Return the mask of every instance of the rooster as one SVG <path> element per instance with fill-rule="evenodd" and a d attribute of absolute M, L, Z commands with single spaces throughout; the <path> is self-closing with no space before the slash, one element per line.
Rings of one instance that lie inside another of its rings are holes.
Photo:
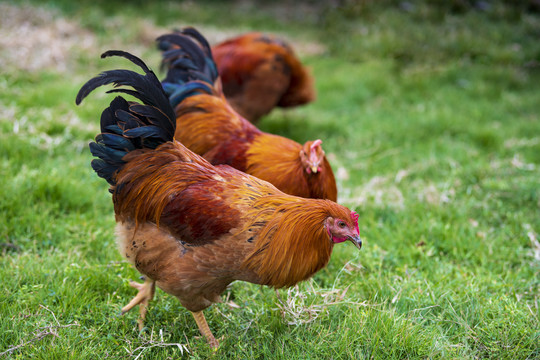
<path fill-rule="evenodd" d="M 199 32 L 192 28 L 187 28 L 180 32 L 164 35 L 158 38 L 159 45 L 163 52 L 163 64 L 168 67 L 167 77 L 161 82 L 175 110 L 177 126 L 175 138 L 191 150 L 207 159 L 211 164 L 228 164 L 242 171 L 272 183 L 283 192 L 296 196 L 328 199 L 337 202 L 337 187 L 332 169 L 321 146 L 322 140 L 308 141 L 303 145 L 284 137 L 263 132 L 241 116 L 229 105 L 221 90 L 221 84 L 208 42 Z"/>
<path fill-rule="evenodd" d="M 358 214 L 329 200 L 302 198 L 285 194 L 269 183 L 225 165 L 214 166 L 174 139 L 176 123 L 174 111 L 158 79 L 142 60 L 126 52 L 114 50 L 103 53 L 102 58 L 113 56 L 125 57 L 143 70 L 145 75 L 129 70 L 109 70 L 91 79 L 80 89 L 76 99 L 77 105 L 96 88 L 111 83 L 116 86 L 110 92 L 130 94 L 143 103 L 128 101 L 118 95 L 101 114 L 101 132 L 89 148 L 96 158 L 92 162 L 93 169 L 110 184 L 115 213 L 117 241 L 120 252 L 145 278 L 145 283 L 131 283 L 139 291 L 135 298 L 122 309 L 123 314 L 140 304 L 139 326 L 142 330 L 149 301 L 153 298 L 155 286 L 176 297 L 193 315 L 201 333 L 212 347 L 217 348 L 218 343 L 209 328 L 202 311 L 220 299 L 220 295 L 232 281 L 239 280 L 278 288 L 289 287 L 309 278 L 328 263 L 334 244 L 349 241 L 360 249 L 362 244 L 359 235 Z"/>
<path fill-rule="evenodd" d="M 256 122 L 261 117 L 267 114 L 275 107 L 292 107 L 308 103 L 314 100 L 316 96 L 312 77 L 309 72 L 295 55 L 290 45 L 277 37 L 254 32 L 242 35 L 213 46 L 212 50 L 223 85 L 223 91 L 228 101 L 236 111 L 251 122 Z"/>

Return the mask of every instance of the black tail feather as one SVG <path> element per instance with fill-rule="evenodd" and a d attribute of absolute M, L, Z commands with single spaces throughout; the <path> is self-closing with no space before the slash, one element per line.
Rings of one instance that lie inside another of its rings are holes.
<path fill-rule="evenodd" d="M 212 55 L 211 48 L 208 42 L 196 29 L 188 27 L 174 33 L 163 35 L 157 38 L 158 46 L 163 52 L 162 67 L 168 68 L 166 77 L 162 82 L 165 90 L 173 107 L 176 107 L 185 97 L 171 96 L 174 94 L 183 93 L 190 96 L 194 92 L 183 92 L 184 87 L 188 86 L 190 82 L 197 81 L 202 83 L 206 83 L 206 87 L 200 87 L 194 93 L 207 92 L 207 88 L 211 93 L 213 87 L 219 76 L 215 62 Z"/>
<path fill-rule="evenodd" d="M 192 27 L 187 27 L 181 30 L 182 33 L 194 38 L 203 46 L 202 48 L 206 55 L 207 56 L 212 57 L 211 52 L 211 48 L 206 38 L 199 32 L 194 28 Z"/>
<path fill-rule="evenodd" d="M 127 111 L 129 109 L 129 105 L 127 101 L 121 97 L 117 97 L 111 102 L 109 107 L 103 110 L 100 121 L 101 133 L 112 131 L 112 127 L 113 128 L 117 129 L 116 133 L 122 134 L 122 130 L 118 127 L 117 122 L 114 111 L 111 109 L 122 109 Z"/>
<path fill-rule="evenodd" d="M 170 105 L 166 95 L 164 92 L 160 82 L 156 76 L 146 65 L 141 59 L 129 53 L 118 50 L 111 50 L 100 55 L 103 58 L 114 56 L 120 56 L 126 58 L 143 69 L 145 76 L 130 70 L 114 70 L 106 71 L 91 79 L 81 88 L 76 98 L 76 104 L 79 105 L 86 96 L 98 87 L 112 83 L 115 88 L 122 86 L 131 86 L 133 89 L 120 88 L 107 91 L 107 93 L 114 93 L 118 92 L 131 95 L 140 100 L 146 105 L 149 105 L 161 110 L 167 117 L 171 119 L 169 126 L 165 126 L 171 134 L 171 140 L 174 135 L 175 119 L 174 111 Z"/>
<path fill-rule="evenodd" d="M 76 103 L 80 104 L 85 97 L 98 87 L 112 83 L 116 89 L 107 91 L 107 93 L 123 93 L 134 96 L 145 104 L 130 102 L 119 96 L 112 100 L 108 108 L 103 111 L 101 117 L 101 134 L 96 136 L 95 142 L 90 143 L 90 149 L 93 155 L 99 159 L 92 160 L 92 166 L 99 176 L 107 180 L 111 185 L 115 185 L 115 175 L 125 163 L 123 159 L 126 154 L 137 149 L 146 148 L 154 149 L 161 144 L 173 140 L 176 126 L 175 114 L 163 89 L 158 79 L 142 60 L 127 52 L 114 50 L 106 52 L 101 57 L 118 56 L 126 58 L 141 68 L 146 73 L 144 75 L 128 70 L 116 70 L 106 71 L 88 81 L 80 90 L 76 98 Z M 122 86 L 128 86 L 133 89 L 118 88 Z"/>
<path fill-rule="evenodd" d="M 184 56 L 188 57 L 192 59 L 194 64 L 200 69 L 204 69 L 206 65 L 205 57 L 205 53 L 197 43 L 193 41 L 191 37 L 185 35 L 181 32 L 178 33 L 162 35 L 156 40 L 162 43 L 167 42 L 171 44 L 179 47 Z M 179 53 L 175 52 L 178 57 Z"/>
<path fill-rule="evenodd" d="M 102 59 L 107 57 L 116 56 L 124 57 L 143 69 L 143 71 L 147 74 L 152 72 L 142 60 L 136 56 L 130 53 L 120 50 L 109 50 L 105 52 L 101 55 Z"/>

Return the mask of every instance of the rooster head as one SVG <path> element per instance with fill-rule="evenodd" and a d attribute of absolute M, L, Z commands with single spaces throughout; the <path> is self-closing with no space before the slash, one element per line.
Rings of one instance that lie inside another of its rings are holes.
<path fill-rule="evenodd" d="M 322 169 L 322 165 L 324 161 L 325 152 L 323 150 L 321 145 L 323 140 L 318 139 L 314 141 L 309 141 L 304 144 L 300 153 L 300 157 L 302 164 L 307 174 L 315 174 L 319 173 Z"/>
<path fill-rule="evenodd" d="M 362 243 L 359 233 L 358 219 L 359 217 L 356 212 L 352 211 L 349 217 L 341 219 L 341 218 L 328 217 L 325 222 L 325 228 L 333 243 L 339 243 L 344 242 L 348 240 L 352 242 L 358 249 L 361 249 Z"/>

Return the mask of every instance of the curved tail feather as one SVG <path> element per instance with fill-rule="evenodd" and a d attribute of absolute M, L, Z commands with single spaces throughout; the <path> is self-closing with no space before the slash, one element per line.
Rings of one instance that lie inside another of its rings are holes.
<path fill-rule="evenodd" d="M 203 93 L 214 94 L 218 93 L 215 86 L 216 82 L 219 81 L 219 76 L 209 43 L 196 29 L 189 27 L 174 33 L 163 35 L 157 38 L 158 46 L 163 52 L 162 66 L 167 68 L 167 75 L 162 84 L 172 106 L 175 107 L 184 99 L 192 95 Z"/>
<path fill-rule="evenodd" d="M 121 69 L 106 71 L 91 79 L 82 86 L 76 98 L 77 105 L 96 88 L 104 85 L 113 84 L 115 89 L 107 91 L 107 93 L 124 93 L 132 96 L 142 101 L 144 105 L 134 102 L 129 102 L 120 96 L 116 97 L 102 113 L 100 122 L 101 126 L 101 132 L 89 146 L 93 155 L 99 159 L 92 160 L 92 167 L 98 174 L 112 185 L 116 184 L 115 175 L 126 163 L 122 158 L 130 152 L 139 149 L 153 149 L 166 142 L 173 140 L 176 124 L 174 112 L 162 87 L 156 76 L 141 59 L 129 53 L 122 51 L 113 50 L 103 53 L 101 57 L 120 56 L 126 58 L 141 68 L 145 73 L 144 75 L 128 70 Z M 130 89 L 122 88 L 127 85 Z"/>

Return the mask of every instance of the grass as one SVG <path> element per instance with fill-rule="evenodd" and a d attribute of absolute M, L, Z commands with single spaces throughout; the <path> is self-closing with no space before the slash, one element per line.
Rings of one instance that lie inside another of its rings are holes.
<path fill-rule="evenodd" d="M 309 106 L 289 111 L 275 111 L 261 122 L 261 128 L 302 141 L 321 137 L 338 178 L 341 203 L 359 211 L 364 247 L 358 254 L 351 245 L 337 246 L 328 267 L 298 287 L 278 292 L 246 283 L 234 283 L 223 296 L 228 300 L 205 311 L 210 327 L 221 341 L 218 358 L 289 359 L 535 359 L 540 358 L 539 298 L 540 294 L 540 123 L 539 119 L 540 87 L 540 18 L 523 3 L 489 2 L 487 9 L 478 9 L 466 2 L 422 3 L 345 1 L 334 7 L 308 2 L 290 8 L 285 2 L 253 4 L 249 2 L 133 2 L 106 1 L 79 2 L 52 0 L 2 4 L 0 102 L 0 315 L 0 358 L 26 359 L 155 358 L 207 358 L 212 355 L 189 313 L 173 298 L 158 290 L 142 334 L 136 328 L 136 313 L 119 316 L 119 310 L 135 293 L 127 283 L 138 274 L 117 254 L 112 206 L 106 183 L 92 172 L 87 144 L 98 131 L 98 114 L 111 98 L 95 95 L 79 108 L 73 104 L 76 91 L 91 75 L 127 62 L 98 60 L 100 52 L 113 47 L 135 52 L 157 69 L 160 55 L 153 49 L 152 38 L 173 27 L 195 24 L 212 37 L 253 29 L 280 32 L 305 49 L 303 56 L 316 76 L 319 99 Z M 25 37 L 14 45 L 6 34 Z M 54 45 L 55 53 L 42 44 Z"/>

